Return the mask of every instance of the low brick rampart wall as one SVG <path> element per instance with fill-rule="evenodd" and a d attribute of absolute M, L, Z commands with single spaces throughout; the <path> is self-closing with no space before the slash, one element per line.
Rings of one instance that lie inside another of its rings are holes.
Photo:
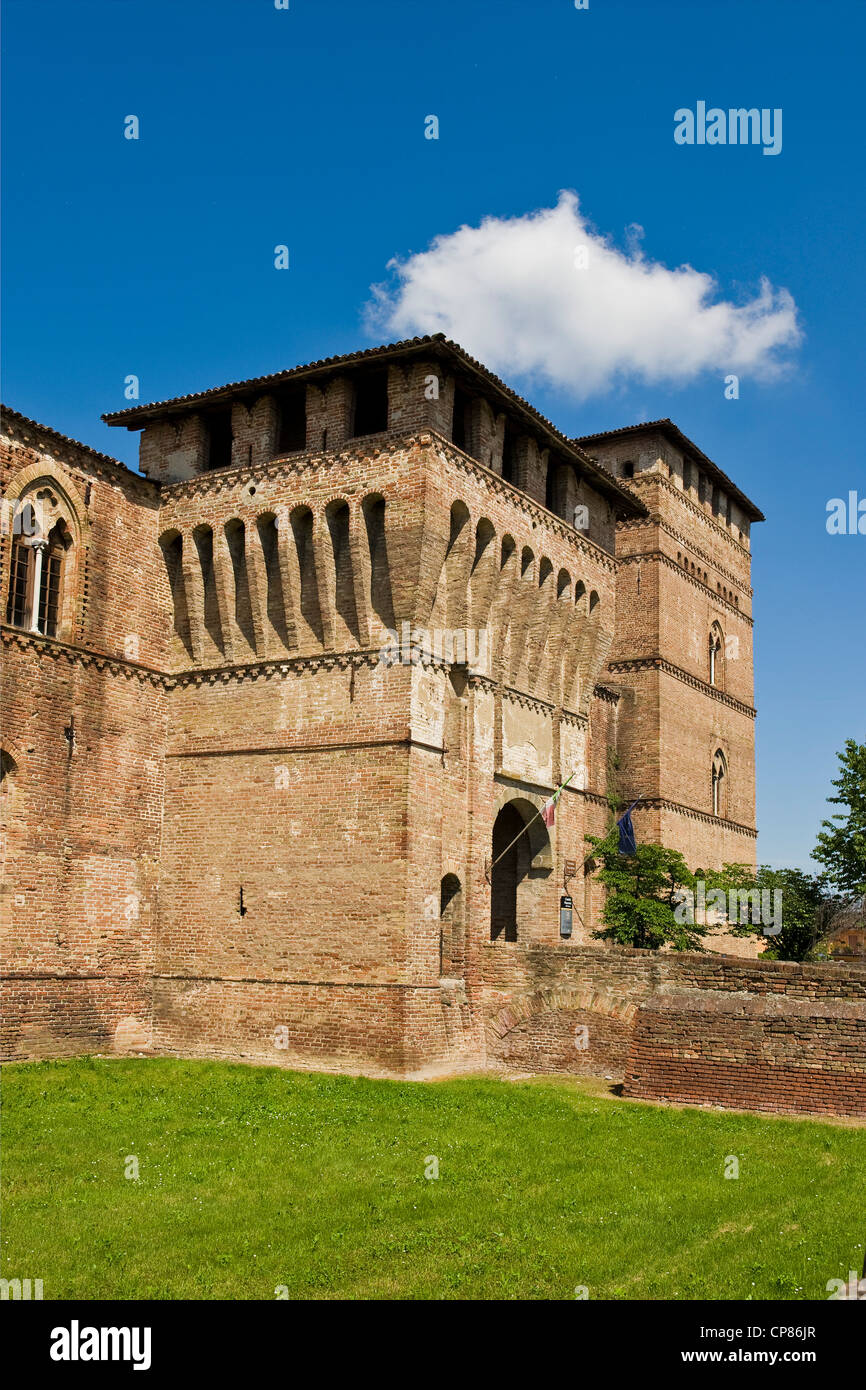
<path fill-rule="evenodd" d="M 866 966 L 749 961 L 713 955 L 662 953 L 603 947 L 522 947 L 510 942 L 505 950 L 487 955 L 483 992 L 489 1064 L 537 1071 L 582 1072 L 624 1080 L 624 1094 L 647 1099 L 717 1105 L 778 1112 L 866 1116 Z"/>

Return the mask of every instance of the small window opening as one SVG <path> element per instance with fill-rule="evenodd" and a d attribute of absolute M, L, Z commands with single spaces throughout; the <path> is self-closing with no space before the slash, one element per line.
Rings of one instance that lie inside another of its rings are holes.
<path fill-rule="evenodd" d="M 208 470 L 229 467 L 232 461 L 232 424 L 231 407 L 208 414 L 206 418 L 208 441 Z"/>
<path fill-rule="evenodd" d="M 452 441 L 460 448 L 466 452 L 468 436 L 468 413 L 470 401 L 469 397 L 459 386 L 455 386 L 454 394 L 452 424 Z"/>
<path fill-rule="evenodd" d="M 277 448 L 280 454 L 302 451 L 306 446 L 306 387 L 301 385 L 289 389 L 278 396 L 279 422 Z"/>
<path fill-rule="evenodd" d="M 516 482 L 517 448 L 517 435 L 507 422 L 504 429 L 502 463 L 502 475 L 503 479 L 513 484 Z"/>
<path fill-rule="evenodd" d="M 354 437 L 360 437 L 382 432 L 388 429 L 388 376 L 386 370 L 357 377 L 355 389 L 355 404 Z"/>
<path fill-rule="evenodd" d="M 726 796 L 727 764 L 722 750 L 717 750 L 713 760 L 712 773 L 712 799 L 713 815 L 720 818 L 726 818 Z"/>

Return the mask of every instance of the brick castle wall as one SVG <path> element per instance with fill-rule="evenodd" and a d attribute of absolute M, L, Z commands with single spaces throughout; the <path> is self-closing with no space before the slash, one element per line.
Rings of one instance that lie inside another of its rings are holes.
<path fill-rule="evenodd" d="M 148 1046 L 151 1038 L 151 996 L 157 914 L 167 697 L 159 670 L 167 649 L 164 609 L 167 589 L 156 543 L 158 510 L 153 487 L 109 459 L 7 420 L 0 461 L 3 498 L 33 497 L 45 509 L 47 527 L 62 518 L 72 542 L 56 641 L 5 626 L 2 632 L 2 744 L 5 758 L 2 801 L 4 874 L 0 896 L 4 1047 L 6 1056 L 48 1056 L 90 1050 Z M 13 528 L 4 527 L 2 607 L 5 616 Z"/>
<path fill-rule="evenodd" d="M 866 967 L 738 960 L 703 954 L 642 951 L 603 947 L 516 948 L 508 945 L 488 952 L 484 991 L 489 1056 L 493 1062 L 523 1069 L 605 1075 L 625 1082 L 625 1094 L 639 1098 L 782 1111 L 866 1115 Z"/>
<path fill-rule="evenodd" d="M 693 867 L 755 857 L 748 515 L 691 467 L 665 431 L 634 442 L 592 444 L 607 474 L 458 351 L 431 339 L 386 360 L 317 366 L 303 381 L 253 383 L 139 415 L 143 477 L 12 412 L 1 458 L 4 500 L 38 499 L 65 548 L 56 625 L 50 634 L 26 631 L 7 607 L 13 535 L 2 534 L 4 824 L 3 954 L 6 1057 L 151 1047 L 161 1052 L 412 1075 L 488 1064 L 624 1075 L 650 1090 L 674 1083 L 651 1071 L 637 1041 L 669 1027 L 669 1066 L 683 1066 L 683 1000 L 659 1023 L 653 1000 L 673 992 L 703 999 L 829 1000 L 796 1024 L 837 1087 L 848 1043 L 832 1052 L 828 1019 L 856 976 L 780 974 L 712 957 L 631 956 L 591 945 L 603 896 L 584 866 L 586 838 L 609 824 L 608 794 L 642 794 L 637 834 L 679 847 Z M 739 1010 L 742 1067 L 762 1066 L 759 1020 Z M 723 808 L 712 807 L 711 764 L 718 748 L 728 759 Z M 434 646 L 441 633 L 485 640 L 462 660 Z M 766 1066 L 803 1068 L 804 1057 L 772 1036 Z M 567 774 L 574 773 L 548 832 L 536 813 Z M 559 898 L 566 887 L 575 901 L 574 937 L 559 942 Z M 406 663 L 379 659 L 394 637 L 427 645 Z M 500 869 L 492 861 L 520 824 L 529 826 L 517 857 Z M 707 640 L 717 624 L 727 641 L 711 683 Z M 720 1061 L 705 1029 L 701 1067 Z M 839 1036 L 859 1018 L 843 1011 L 831 1024 Z"/>
<path fill-rule="evenodd" d="M 692 868 L 716 868 L 727 862 L 755 865 L 754 708 L 749 523 L 734 500 L 713 486 L 664 432 L 651 427 L 629 439 L 595 440 L 585 446 L 618 477 L 633 469 L 630 485 L 645 504 L 650 516 L 622 523 L 617 532 L 618 579 L 615 637 L 605 678 L 622 695 L 618 726 L 619 781 L 625 795 L 648 798 L 636 811 L 635 825 L 640 836 L 680 848 Z M 712 760 L 720 750 L 728 766 L 719 814 L 713 813 Z M 710 679 L 710 633 L 716 633 L 721 644 Z"/>
<path fill-rule="evenodd" d="M 866 1007 L 863 1002 L 779 999 L 672 994 L 650 999 L 638 1010 L 625 1073 L 625 1095 L 646 1099 L 711 1104 L 761 1110 L 866 1116 Z"/>

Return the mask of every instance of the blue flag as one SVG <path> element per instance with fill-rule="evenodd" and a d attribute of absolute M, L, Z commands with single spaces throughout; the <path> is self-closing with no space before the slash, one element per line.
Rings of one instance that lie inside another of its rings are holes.
<path fill-rule="evenodd" d="M 631 817 L 630 808 L 618 822 L 619 836 L 619 854 L 630 856 L 636 854 L 636 839 Z"/>

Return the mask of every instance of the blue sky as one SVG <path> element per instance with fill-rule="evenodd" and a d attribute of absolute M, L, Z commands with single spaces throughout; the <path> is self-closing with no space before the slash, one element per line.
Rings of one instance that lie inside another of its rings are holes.
<path fill-rule="evenodd" d="M 371 327 L 364 311 L 394 256 L 405 262 L 465 225 L 519 218 L 556 206 L 560 190 L 573 190 L 595 234 L 626 263 L 634 223 L 646 263 L 673 271 L 686 264 L 716 280 L 718 302 L 736 306 L 755 300 L 762 277 L 793 298 L 802 341 L 784 349 L 785 375 L 740 369 L 740 399 L 725 400 L 723 353 L 692 372 L 681 364 L 662 381 L 627 359 L 589 386 L 580 369 L 554 382 L 542 359 L 505 375 L 566 432 L 581 434 L 668 414 L 763 508 L 769 520 L 754 531 L 759 859 L 806 866 L 844 738 L 866 739 L 866 535 L 828 536 L 826 502 L 854 490 L 866 499 L 864 356 L 864 110 L 861 93 L 866 11 L 860 3 L 734 0 L 723 5 L 681 0 L 592 0 L 584 12 L 568 0 L 436 0 L 292 0 L 288 12 L 265 0 L 5 0 L 4 399 L 17 409 L 135 465 L 138 436 L 102 426 L 100 413 L 124 408 L 124 378 L 139 375 L 142 400 L 162 398 L 364 346 L 392 335 Z M 783 152 L 770 157 L 754 146 L 677 146 L 673 112 L 699 102 L 783 110 Z M 626 279 L 598 329 L 632 312 Z M 274 246 L 290 247 L 290 270 L 274 270 Z M 129 113 L 140 117 L 140 140 L 122 138 Z M 672 319 L 671 334 L 688 338 L 689 313 Z M 439 140 L 423 138 L 427 115 L 439 117 Z M 649 357 L 668 345 L 649 338 Z"/>

